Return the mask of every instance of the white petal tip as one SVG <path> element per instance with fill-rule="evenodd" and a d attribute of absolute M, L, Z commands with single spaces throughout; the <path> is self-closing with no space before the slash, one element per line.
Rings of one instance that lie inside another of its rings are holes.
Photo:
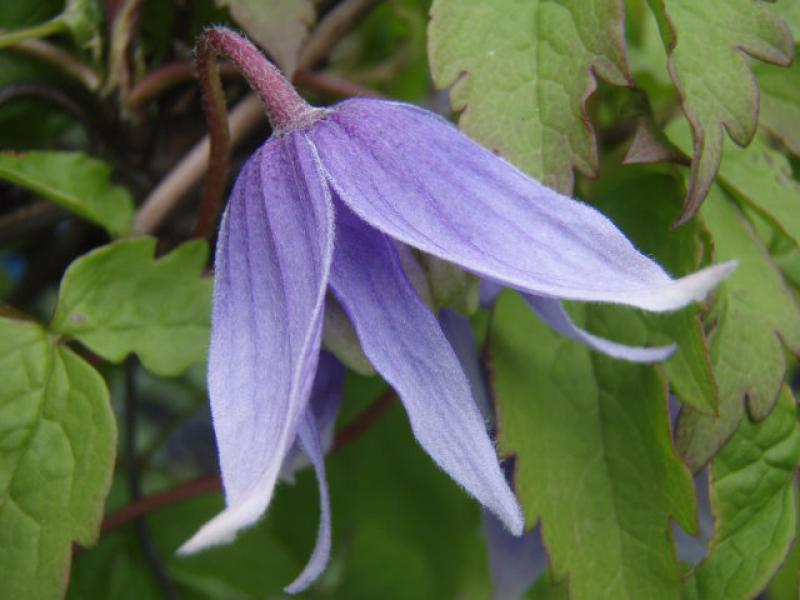
<path fill-rule="evenodd" d="M 525 524 L 524 516 L 519 505 L 515 502 L 513 510 L 505 512 L 507 514 L 497 514 L 500 520 L 511 535 L 518 537 L 524 534 Z"/>
<path fill-rule="evenodd" d="M 734 260 L 711 266 L 671 282 L 666 285 L 661 285 L 632 294 L 630 298 L 623 302 L 652 312 L 667 312 L 680 309 L 694 302 L 704 300 L 709 293 L 723 280 L 729 276 L 738 266 L 738 261 Z"/>
<path fill-rule="evenodd" d="M 233 541 L 239 531 L 252 525 L 263 515 L 269 502 L 269 496 L 260 497 L 256 494 L 246 500 L 228 507 L 204 525 L 186 542 L 178 549 L 177 553 L 182 556 L 190 555 L 212 547 L 229 543 Z"/>

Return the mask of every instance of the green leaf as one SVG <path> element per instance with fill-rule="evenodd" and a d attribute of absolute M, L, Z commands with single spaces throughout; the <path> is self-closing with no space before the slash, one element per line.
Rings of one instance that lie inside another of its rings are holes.
<path fill-rule="evenodd" d="M 2 452 L 0 456 L 0 573 L 0 597 L 18 600 L 59 598 L 66 588 L 72 541 L 88 547 L 96 541 L 105 498 L 111 482 L 116 446 L 116 429 L 105 382 L 93 368 L 69 349 L 59 345 L 39 325 L 0 318 L 0 370 L 3 382 L 0 398 Z"/>
<path fill-rule="evenodd" d="M 349 80 L 358 82 L 389 97 L 411 102 L 424 102 L 431 94 L 431 78 L 428 66 L 426 35 L 431 0 L 395 0 L 381 3 L 371 10 L 348 40 L 348 44 L 342 44 L 336 53 L 336 61 L 332 66 L 334 72 Z"/>
<path fill-rule="evenodd" d="M 682 221 L 687 220 L 700 206 L 714 180 L 721 159 L 724 136 L 723 127 L 737 144 L 744 146 L 750 142 L 756 130 L 758 107 L 758 90 L 744 53 L 775 64 L 788 65 L 791 61 L 794 49 L 791 33 L 785 23 L 763 3 L 750 0 L 648 0 L 657 18 L 663 42 L 669 52 L 668 67 L 674 84 L 680 93 L 683 110 L 693 129 L 693 155 L 690 180 Z"/>
<path fill-rule="evenodd" d="M 624 8 L 619 0 L 564 0 L 559 2 L 503 0 L 434 0 L 429 28 L 429 55 L 434 82 L 440 89 L 452 85 L 451 98 L 454 110 L 462 111 L 459 124 L 466 133 L 550 186 L 568 193 L 573 186 L 573 167 L 592 175 L 597 169 L 597 154 L 593 132 L 586 115 L 585 100 L 596 88 L 595 74 L 615 85 L 627 85 L 630 79 L 626 60 L 623 30 Z"/>
<path fill-rule="evenodd" d="M 800 538 L 800 527 L 797 527 L 795 533 L 795 539 L 791 549 L 784 562 L 778 572 L 770 583 L 766 591 L 767 598 L 770 600 L 796 600 L 800 591 L 800 543 L 797 542 Z M 800 511 L 800 504 L 795 508 Z"/>
<path fill-rule="evenodd" d="M 102 19 L 101 9 L 97 0 L 67 0 L 62 17 L 72 37 L 79 48 L 92 51 L 94 58 L 99 58 L 102 47 L 101 31 Z"/>
<path fill-rule="evenodd" d="M 800 157 L 800 60 L 795 60 L 789 68 L 784 68 L 762 64 L 758 64 L 755 69 L 761 91 L 760 102 L 760 123 L 773 135 L 780 139 L 787 148 L 796 155 Z"/>
<path fill-rule="evenodd" d="M 797 516 L 794 477 L 800 458 L 800 430 L 798 426 L 797 404 L 789 389 L 784 387 L 777 408 L 761 424 L 744 419 L 735 434 L 714 459 L 711 469 L 711 498 L 715 519 L 715 532 L 710 544 L 710 553 L 692 573 L 686 583 L 687 597 L 705 600 L 748 600 L 755 597 L 765 587 L 784 559 L 794 536 Z"/>
<path fill-rule="evenodd" d="M 74 262 L 68 269 L 62 282 L 57 306 L 51 327 L 54 331 L 76 338 L 97 354 L 113 362 L 120 362 L 130 353 L 136 353 L 146 368 L 161 375 L 177 375 L 191 364 L 205 359 L 209 336 L 212 280 L 201 276 L 207 260 L 207 244 L 199 240 L 186 242 L 164 257 L 154 261 L 156 241 L 153 237 L 118 241 L 91 252 Z"/>
<path fill-rule="evenodd" d="M 133 215 L 133 202 L 127 190 L 109 182 L 110 168 L 107 164 L 79 153 L 67 152 L 35 152 L 22 153 L 0 153 L 0 178 L 6 179 L 26 188 L 63 207 L 103 227 L 112 235 L 122 235 L 130 231 Z"/>
<path fill-rule="evenodd" d="M 738 198 L 746 202 L 765 217 L 779 230 L 796 244 L 800 246 L 800 184 L 794 179 L 790 163 L 783 154 L 767 145 L 760 137 L 756 136 L 747 148 L 742 148 L 730 142 L 724 143 L 724 157 L 719 168 L 719 177 L 726 188 Z M 691 153 L 691 134 L 685 122 L 676 119 L 668 128 L 667 132 L 671 140 L 684 152 Z"/>
<path fill-rule="evenodd" d="M 719 417 L 708 417 L 684 409 L 679 422 L 677 441 L 679 450 L 692 470 L 700 469 L 735 431 L 744 411 L 744 399 L 751 417 L 760 420 L 768 416 L 776 402 L 786 375 L 784 344 L 796 353 L 800 353 L 800 307 L 754 230 L 737 206 L 718 186 L 712 186 L 701 214 L 713 238 L 717 260 L 722 261 L 735 259 L 739 261 L 738 269 L 720 285 L 713 313 L 716 326 L 711 345 L 711 357 L 719 388 Z"/>
<path fill-rule="evenodd" d="M 794 0 L 779 0 L 773 4 L 772 10 L 776 13 L 787 23 L 793 34 L 795 42 L 800 42 L 800 4 Z"/>
<path fill-rule="evenodd" d="M 685 529 L 696 529 L 692 479 L 672 449 L 665 385 L 653 367 L 615 361 L 592 352 L 581 345 L 558 336 L 535 317 L 517 294 L 506 290 L 497 302 L 490 341 L 498 415 L 498 439 L 501 452 L 516 455 L 516 489 L 530 526 L 541 519 L 543 538 L 549 551 L 552 572 L 557 581 L 568 577 L 571 599 L 607 599 L 676 598 L 680 586 L 677 561 L 669 541 L 669 517 L 674 515 Z M 587 307 L 589 329 L 601 335 L 632 329 L 631 323 L 597 307 Z M 639 327 L 638 337 L 647 336 L 645 327 Z"/>
<path fill-rule="evenodd" d="M 591 196 L 593 203 L 622 229 L 640 251 L 653 258 L 675 277 L 684 276 L 698 269 L 701 253 L 700 226 L 693 222 L 675 230 L 671 226 L 679 214 L 685 189 L 681 178 L 672 173 L 651 167 L 629 167 L 611 172 L 597 183 Z M 655 334 L 648 341 L 655 344 L 674 341 L 679 349 L 663 364 L 671 386 L 678 399 L 704 413 L 715 413 L 717 408 L 717 390 L 704 331 L 700 319 L 700 306 L 694 305 L 677 312 L 665 314 L 640 313 L 640 317 Z"/>
<path fill-rule="evenodd" d="M 218 7 L 227 7 L 234 20 L 260 45 L 267 51 L 286 75 L 290 77 L 294 73 L 300 49 L 316 19 L 314 4 L 308 0 L 272 0 L 268 3 L 261 0 L 215 0 Z"/>

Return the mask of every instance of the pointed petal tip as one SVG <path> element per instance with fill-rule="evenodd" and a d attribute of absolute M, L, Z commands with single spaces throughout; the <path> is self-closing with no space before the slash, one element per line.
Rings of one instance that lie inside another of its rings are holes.
<path fill-rule="evenodd" d="M 738 261 L 732 260 L 721 264 L 713 265 L 664 285 L 657 286 L 631 294 L 628 298 L 621 299 L 623 304 L 627 304 L 653 312 L 668 312 L 680 309 L 694 302 L 703 301 L 712 290 L 738 267 Z"/>
<path fill-rule="evenodd" d="M 235 539 L 239 531 L 253 525 L 264 513 L 269 503 L 271 494 L 265 494 L 264 497 L 254 496 L 237 504 L 228 507 L 205 524 L 187 541 L 176 551 L 179 556 L 188 556 L 212 547 L 229 543 Z"/>
<path fill-rule="evenodd" d="M 508 497 L 503 498 L 502 502 L 499 507 L 491 509 L 510 534 L 514 536 L 520 536 L 524 534 L 525 526 L 525 520 L 524 515 L 517 499 L 510 487 L 507 487 Z"/>

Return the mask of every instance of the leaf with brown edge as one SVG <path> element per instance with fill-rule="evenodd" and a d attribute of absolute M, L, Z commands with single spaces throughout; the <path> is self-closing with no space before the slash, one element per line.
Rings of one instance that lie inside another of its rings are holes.
<path fill-rule="evenodd" d="M 668 51 L 668 70 L 681 98 L 682 108 L 693 129 L 693 156 L 688 190 L 684 210 L 677 224 L 683 223 L 693 216 L 706 196 L 715 178 L 721 160 L 725 129 L 737 145 L 746 146 L 755 134 L 759 102 L 759 91 L 747 61 L 746 55 L 779 65 L 788 65 L 792 60 L 794 49 L 792 35 L 786 23 L 763 2 L 750 0 L 647 0 L 658 21 L 662 39 Z"/>
<path fill-rule="evenodd" d="M 800 306 L 752 226 L 736 204 L 719 185 L 714 185 L 700 213 L 713 238 L 717 260 L 735 259 L 739 261 L 739 267 L 719 288 L 712 314 L 716 323 L 710 350 L 712 363 L 718 384 L 719 416 L 701 415 L 687 407 L 682 410 L 678 424 L 676 442 L 680 453 L 692 470 L 697 471 L 715 454 L 737 429 L 746 409 L 752 419 L 760 422 L 770 414 L 776 403 L 787 373 L 785 347 L 800 355 Z"/>
<path fill-rule="evenodd" d="M 624 5 L 619 0 L 564 0 L 560 2 L 501 0 L 435 0 L 431 10 L 428 51 L 434 83 L 440 88 L 451 86 L 452 107 L 461 113 L 459 125 L 469 135 L 546 184 L 568 194 L 572 190 L 575 168 L 589 175 L 596 173 L 598 161 L 595 137 L 585 109 L 586 100 L 596 89 L 596 76 L 618 86 L 630 85 L 630 78 L 623 33 Z"/>

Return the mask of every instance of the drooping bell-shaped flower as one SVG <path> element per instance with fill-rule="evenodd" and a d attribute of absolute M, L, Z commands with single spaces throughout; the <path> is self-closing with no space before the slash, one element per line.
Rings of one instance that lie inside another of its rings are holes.
<path fill-rule="evenodd" d="M 419 297 L 402 266 L 397 247 L 404 244 L 457 265 L 483 279 L 540 298 L 544 318 L 559 320 L 560 299 L 615 303 L 656 311 L 674 310 L 700 299 L 735 267 L 732 263 L 714 266 L 675 281 L 647 256 L 642 255 L 606 217 L 587 205 L 551 191 L 460 133 L 444 119 L 412 105 L 372 99 L 351 99 L 328 109 L 311 108 L 255 49 L 230 31 L 215 28 L 205 33 L 203 43 L 240 64 L 265 102 L 273 127 L 273 136 L 246 162 L 237 179 L 222 220 L 216 252 L 212 334 L 209 356 L 209 389 L 227 508 L 204 526 L 181 549 L 187 553 L 232 540 L 238 531 L 255 523 L 266 512 L 285 457 L 299 440 L 318 472 L 324 474 L 317 425 L 307 405 L 319 359 L 326 294 L 332 293 L 350 318 L 363 350 L 377 372 L 394 388 L 406 409 L 414 435 L 435 462 L 514 533 L 522 533 L 524 522 L 518 503 L 507 483 L 458 358 L 433 313 Z M 317 548 L 303 573 L 287 590 L 295 593 L 310 584 L 324 569 L 331 539 L 326 487 L 321 480 L 322 520 Z"/>

